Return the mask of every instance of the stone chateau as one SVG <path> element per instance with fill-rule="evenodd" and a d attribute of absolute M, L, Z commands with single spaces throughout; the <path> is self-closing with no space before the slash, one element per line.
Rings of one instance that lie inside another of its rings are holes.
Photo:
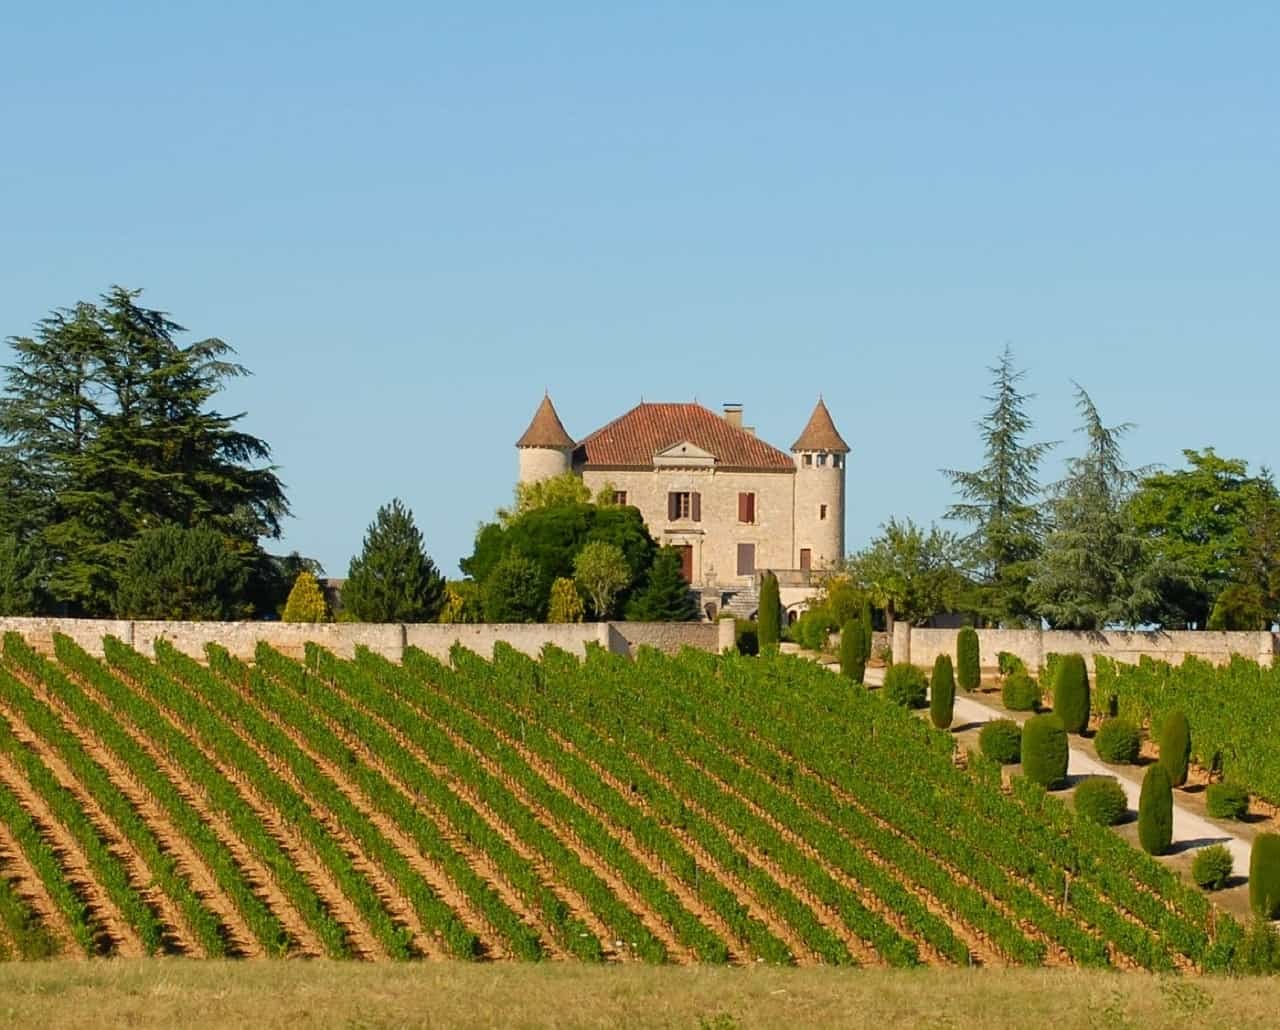
<path fill-rule="evenodd" d="M 746 616 L 755 614 L 758 573 L 769 570 L 779 575 L 784 604 L 793 615 L 813 593 L 816 578 L 844 556 L 846 460 L 850 450 L 821 398 L 789 453 L 760 440 L 744 422 L 742 405 L 728 403 L 720 415 L 696 403 L 642 403 L 576 442 L 567 432 L 548 395 L 544 397 L 528 427 L 517 443 L 520 481 L 525 484 L 568 472 L 580 475 L 593 494 L 611 488 L 618 503 L 637 506 L 656 541 L 679 550 L 686 579 L 701 596 L 703 611 L 713 619 L 722 609 Z"/>

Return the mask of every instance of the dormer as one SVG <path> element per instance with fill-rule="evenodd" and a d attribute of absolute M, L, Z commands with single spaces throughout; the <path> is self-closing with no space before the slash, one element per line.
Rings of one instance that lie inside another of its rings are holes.
<path fill-rule="evenodd" d="M 657 451 L 653 457 L 654 468 L 691 467 L 714 467 L 717 460 L 716 456 L 708 451 L 686 440 Z"/>

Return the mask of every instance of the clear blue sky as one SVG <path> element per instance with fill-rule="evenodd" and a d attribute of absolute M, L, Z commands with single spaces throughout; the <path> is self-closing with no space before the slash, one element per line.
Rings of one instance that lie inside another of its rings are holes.
<path fill-rule="evenodd" d="M 398 494 L 412 506 L 437 561 L 452 575 L 481 520 L 509 498 L 517 460 L 512 445 L 548 387 L 570 432 L 580 437 L 641 399 L 739 401 L 766 440 L 789 447 L 821 390 L 851 446 L 848 545 L 860 548 L 890 514 L 932 521 L 952 499 L 938 468 L 974 466 L 986 368 L 1007 342 L 1027 367 L 1041 437 L 1065 440 L 1045 478 L 1076 448 L 1070 378 L 1088 387 L 1108 422 L 1135 421 L 1130 460 L 1174 464 L 1188 446 L 1275 464 L 1280 265 L 1280 7 L 1274 3 L 1029 5 L 657 3 L 619 14 L 611 4 L 62 4 L 8 5 L 0 19 L 0 336 L 24 332 L 50 309 L 125 283 L 199 334 L 223 336 L 255 374 L 225 399 L 273 447 L 295 511 L 282 546 L 315 556 L 341 576 L 377 505 Z"/>

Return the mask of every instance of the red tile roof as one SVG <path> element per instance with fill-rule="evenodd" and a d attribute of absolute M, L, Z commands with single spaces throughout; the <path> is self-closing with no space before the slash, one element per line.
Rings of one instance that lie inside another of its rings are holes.
<path fill-rule="evenodd" d="M 574 442 L 565 429 L 548 395 L 543 398 L 529 426 L 517 442 L 516 447 L 563 448 L 570 448 L 574 446 Z"/>
<path fill-rule="evenodd" d="M 687 441 L 717 457 L 716 467 L 777 471 L 795 471 L 792 457 L 742 429 L 732 426 L 720 415 L 696 403 L 642 403 L 580 441 L 574 456 L 575 465 L 648 468 L 653 466 L 654 455 L 676 444 Z"/>
<path fill-rule="evenodd" d="M 807 424 L 799 437 L 792 447 L 792 451 L 824 451 L 836 453 L 848 453 L 850 449 L 835 427 L 833 420 L 823 400 L 820 398 Z"/>

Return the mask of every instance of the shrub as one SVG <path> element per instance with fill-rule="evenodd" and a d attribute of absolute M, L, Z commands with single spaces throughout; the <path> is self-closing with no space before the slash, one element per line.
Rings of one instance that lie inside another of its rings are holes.
<path fill-rule="evenodd" d="M 327 621 L 328 614 L 324 596 L 315 577 L 310 571 L 304 570 L 297 577 L 286 602 L 282 615 L 282 621 L 288 623 L 318 623 Z"/>
<path fill-rule="evenodd" d="M 1022 730 L 1015 721 L 1007 719 L 996 719 L 985 724 L 979 734 L 979 744 L 981 752 L 990 759 L 1003 765 L 1016 763 L 1021 760 Z"/>
<path fill-rule="evenodd" d="M 981 674 L 979 641 L 976 631 L 971 627 L 964 627 L 957 633 L 957 659 L 956 672 L 959 686 L 967 692 L 979 688 Z"/>
<path fill-rule="evenodd" d="M 1251 856 L 1249 876 L 1250 902 L 1255 914 L 1264 919 L 1275 919 L 1280 917 L 1280 834 L 1266 833 L 1259 835 L 1254 842 Z"/>
<path fill-rule="evenodd" d="M 953 719 L 955 686 L 952 663 L 949 655 L 940 654 L 935 661 L 930 683 L 930 716 L 935 728 L 946 729 L 950 727 Z"/>
<path fill-rule="evenodd" d="M 1190 729 L 1186 715 L 1180 710 L 1174 710 L 1167 715 L 1162 723 L 1159 740 L 1160 764 L 1164 767 L 1173 786 L 1182 786 L 1186 783 L 1191 749 Z"/>
<path fill-rule="evenodd" d="M 1014 673 L 1027 671 L 1025 664 L 1021 658 L 1009 652 L 1002 651 L 997 654 L 997 662 L 999 671 L 1002 676 L 1008 676 Z"/>
<path fill-rule="evenodd" d="M 762 578 L 759 596 L 758 619 L 758 631 L 759 649 L 762 654 L 777 654 L 780 638 L 781 626 L 781 607 L 779 597 L 779 585 L 776 576 L 771 572 L 766 572 Z"/>
<path fill-rule="evenodd" d="M 1006 679 L 1002 689 L 1002 702 L 1005 708 L 1012 711 L 1034 711 L 1039 707 L 1040 691 L 1038 684 L 1025 672 L 1014 672 Z"/>
<path fill-rule="evenodd" d="M 1199 887 L 1210 891 L 1219 890 L 1225 886 L 1233 870 L 1233 859 L 1227 848 L 1222 845 L 1213 845 L 1199 850 L 1193 860 L 1191 872 L 1193 880 Z"/>
<path fill-rule="evenodd" d="M 735 642 L 738 654 L 748 656 L 754 656 L 759 654 L 758 624 L 754 620 L 735 619 Z"/>
<path fill-rule="evenodd" d="M 1053 710 L 1059 715 L 1068 733 L 1079 734 L 1087 727 L 1090 711 L 1089 683 L 1086 665 L 1082 656 L 1077 654 L 1064 655 L 1058 665 L 1053 683 Z"/>
<path fill-rule="evenodd" d="M 1268 920 L 1254 919 L 1233 959 L 1232 973 L 1262 975 L 1280 971 L 1280 935 Z"/>
<path fill-rule="evenodd" d="M 1128 803 L 1126 795 L 1122 787 L 1116 779 L 1111 777 L 1093 777 L 1080 784 L 1075 793 L 1075 809 L 1081 817 L 1103 826 L 1113 826 L 1122 820 L 1128 811 Z"/>
<path fill-rule="evenodd" d="M 908 663 L 898 663 L 887 668 L 884 679 L 884 695 L 892 702 L 908 708 L 923 708 L 926 703 L 927 684 L 923 672 Z"/>
<path fill-rule="evenodd" d="M 486 621 L 496 623 L 527 623 L 540 621 L 547 598 L 540 577 L 540 567 L 517 551 L 510 551 L 493 566 L 482 586 L 482 604 Z"/>
<path fill-rule="evenodd" d="M 1248 792 L 1238 785 L 1226 783 L 1216 783 L 1208 786 L 1206 793 L 1206 802 L 1208 814 L 1213 818 L 1240 820 L 1247 814 L 1250 798 Z"/>
<path fill-rule="evenodd" d="M 557 577 L 552 584 L 549 597 L 547 621 L 551 623 L 579 623 L 583 621 L 585 612 L 581 597 L 573 580 L 567 577 Z"/>
<path fill-rule="evenodd" d="M 864 680 L 866 663 L 869 655 L 866 645 L 867 638 L 862 630 L 860 620 L 852 619 L 845 623 L 841 631 L 840 648 L 841 673 L 856 683 L 861 684 Z"/>
<path fill-rule="evenodd" d="M 1112 718 L 1104 721 L 1099 728 L 1094 741 L 1095 749 L 1100 759 L 1106 762 L 1120 764 L 1134 764 L 1139 756 L 1141 736 L 1138 727 L 1129 720 L 1121 718 Z"/>
<path fill-rule="evenodd" d="M 1138 822 L 1139 840 L 1143 849 L 1154 856 L 1166 853 L 1172 841 L 1172 827 L 1173 813 L 1172 788 L 1168 774 L 1162 765 L 1156 763 L 1149 767 L 1143 781 L 1139 803 Z"/>
<path fill-rule="evenodd" d="M 1069 754 L 1066 730 L 1058 714 L 1044 714 L 1034 716 L 1028 720 L 1023 729 L 1022 752 L 1023 770 L 1028 779 L 1050 790 L 1065 786 Z"/>
<path fill-rule="evenodd" d="M 141 532 L 133 542 L 119 575 L 116 615 L 135 619 L 194 620 L 226 620 L 245 617 L 248 609 L 244 596 L 249 568 L 217 530 L 205 527 L 187 528 L 175 525 L 165 525 Z"/>
<path fill-rule="evenodd" d="M 794 642 L 807 649 L 821 652 L 828 649 L 830 633 L 842 628 L 834 620 L 830 611 L 824 607 L 807 608 L 789 629 L 789 636 Z"/>

